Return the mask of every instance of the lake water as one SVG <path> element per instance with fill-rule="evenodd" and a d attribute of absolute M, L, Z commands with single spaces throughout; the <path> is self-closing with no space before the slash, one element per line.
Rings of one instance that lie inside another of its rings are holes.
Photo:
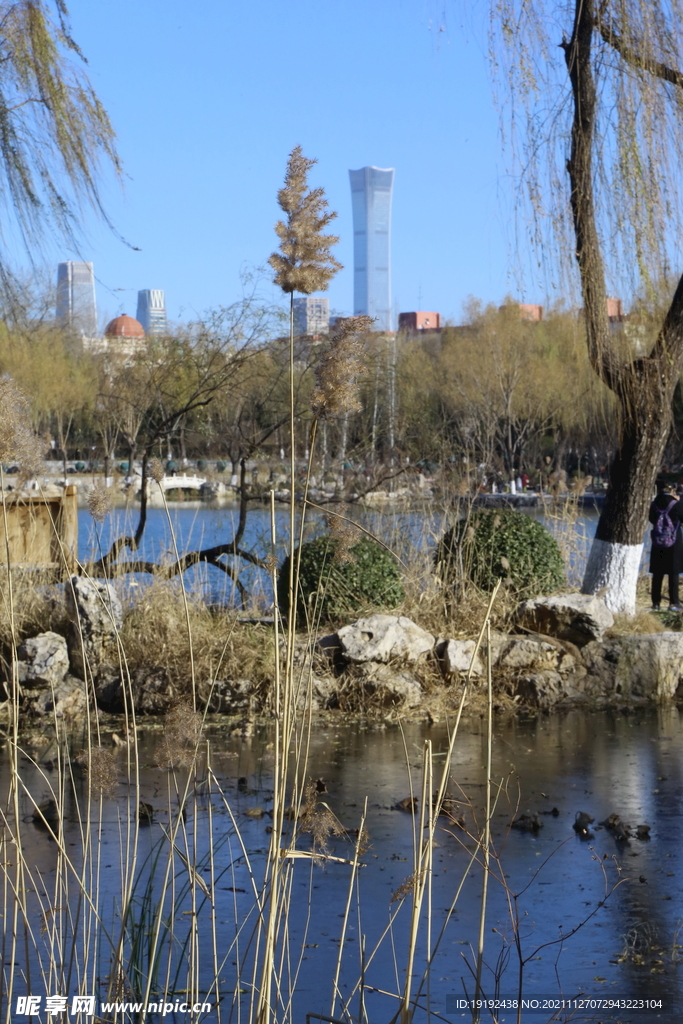
<path fill-rule="evenodd" d="M 620 1022 L 679 1021 L 683 1001 L 683 717 L 676 707 L 615 711 L 572 711 L 495 719 L 492 774 L 497 794 L 492 823 L 494 863 L 486 910 L 483 991 L 487 997 L 517 997 L 522 957 L 523 996 L 528 999 L 588 997 L 630 1001 L 631 1007 L 559 1014 L 553 1020 Z M 122 877 L 132 852 L 126 835 L 139 797 L 153 808 L 153 823 L 140 831 L 133 916 L 126 934 L 127 952 L 143 970 L 154 919 L 144 916 L 157 904 L 184 777 L 159 767 L 160 724 L 143 720 L 140 731 L 138 794 L 127 751 L 116 748 L 118 781 L 114 793 L 86 813 L 86 783 L 75 767 L 62 792 L 64 843 L 61 854 L 49 831 L 32 822 L 33 805 L 49 798 L 56 783 L 56 748 L 48 733 L 33 736 L 20 763 L 21 846 L 31 873 L 28 898 L 31 938 L 14 947 L 15 996 L 29 992 L 56 993 L 56 978 L 68 956 L 87 965 L 86 989 L 106 999 L 112 951 L 103 937 L 88 952 L 87 909 L 72 876 L 82 873 L 84 836 L 94 841 L 86 873 L 89 896 L 108 936 L 118 934 Z M 192 983 L 207 988 L 218 974 L 222 1021 L 240 1023 L 248 1018 L 255 909 L 252 883 L 263 877 L 272 799 L 272 729 L 264 724 L 248 735 L 231 733 L 234 726 L 218 719 L 208 726 L 212 783 L 202 762 L 172 858 L 173 890 L 161 909 L 170 958 L 158 966 L 154 991 L 182 993 Z M 419 788 L 424 742 L 431 741 L 437 770 L 449 742 L 446 724 L 365 725 L 328 719 L 313 723 L 304 776 L 326 781 L 322 799 L 346 829 L 356 830 L 367 798 L 369 843 L 352 897 L 339 989 L 354 1021 L 359 1018 L 358 980 L 363 960 L 365 1012 L 372 1023 L 393 1019 L 404 978 L 410 903 L 393 899 L 412 874 L 416 819 L 395 806 Z M 431 939 L 423 922 L 418 938 L 413 991 L 420 987 L 429 940 L 434 962 L 420 993 L 416 1022 L 472 1020 L 456 1001 L 474 991 L 473 961 L 480 921 L 482 870 L 475 857 L 483 818 L 486 750 L 485 722 L 477 718 L 463 721 L 451 766 L 449 790 L 465 820 L 465 830 L 440 819 L 431 883 Z M 348 863 L 293 861 L 290 908 L 280 962 L 283 999 L 292 988 L 291 1021 L 330 1012 L 331 990 L 349 881 Z M 231 538 L 236 511 L 175 508 L 171 512 L 180 550 Z M 443 524 L 408 514 L 370 517 L 366 523 L 398 547 L 428 552 Z M 571 826 L 580 811 L 600 822 L 614 812 L 631 825 L 650 825 L 650 840 L 617 841 L 608 829 L 595 827 L 587 838 L 578 837 Z M 165 511 L 152 510 L 143 556 L 166 557 L 171 552 Z M 13 850 L 4 846 L 4 991 L 7 987 Z M 244 545 L 269 550 L 268 512 L 252 511 Z M 509 828 L 513 817 L 538 814 L 543 826 L 535 835 Z M 352 856 L 353 841 L 332 836 L 328 854 L 345 860 Z M 81 558 L 95 542 L 88 513 L 81 513 Z M 7 807 L 7 747 L 0 750 L 0 806 Z M 202 583 L 213 596 L 225 585 L 221 573 Z M 120 512 L 105 526 L 103 545 L 122 524 Z M 584 515 L 578 526 L 590 537 L 596 518 Z M 523 1021 L 546 1022 L 552 1014 L 524 1012 Z M 188 861 L 202 885 L 185 886 Z M 286 543 L 286 511 L 281 511 L 277 522 Z M 503 1010 L 495 1019 L 510 1023 L 517 1015 Z M 310 836 L 302 835 L 297 847 L 310 851 Z M 633 1000 L 650 1001 L 650 1009 L 632 1008 Z M 85 744 L 74 739 L 71 756 Z"/>
<path fill-rule="evenodd" d="M 167 512 L 163 509 L 150 509 L 140 551 L 141 558 L 161 562 L 173 560 L 174 550 L 169 520 L 179 553 L 232 541 L 240 516 L 236 508 L 215 509 L 177 504 Z M 419 559 L 428 574 L 431 563 L 430 555 L 438 539 L 456 518 L 454 512 L 410 511 L 386 512 L 362 510 L 356 507 L 348 513 L 379 538 L 409 565 Z M 540 512 L 536 509 L 523 510 L 537 518 L 557 535 L 566 558 L 569 585 L 578 589 L 591 540 L 595 531 L 598 515 L 595 511 L 583 511 L 570 524 L 564 519 L 559 505 L 556 511 Z M 121 534 L 134 532 L 138 514 L 119 509 L 110 514 L 101 528 L 96 526 L 88 512 L 82 509 L 79 513 L 79 559 L 88 561 L 107 551 L 113 539 Z M 185 573 L 186 584 L 212 601 L 229 604 L 234 599 L 232 583 L 222 570 L 203 564 Z M 263 556 L 270 552 L 270 511 L 260 506 L 250 509 L 242 546 Z M 242 577 L 255 605 L 265 612 L 272 601 L 269 580 L 264 572 L 245 566 Z M 277 558 L 281 562 L 284 557 L 289 539 L 289 511 L 280 505 L 276 510 Z M 309 539 L 320 534 L 325 527 L 322 515 L 313 511 L 308 514 L 305 537 Z M 138 586 L 145 578 L 141 577 L 133 581 Z"/>
<path fill-rule="evenodd" d="M 551 1019 L 635 1022 L 678 1021 L 683 1003 L 683 823 L 683 716 L 674 707 L 624 713 L 575 711 L 495 720 L 492 778 L 500 790 L 492 820 L 492 841 L 496 856 L 486 915 L 483 990 L 487 996 L 518 996 L 519 966 L 511 914 L 518 914 L 524 995 L 528 998 L 589 996 L 604 999 L 662 1001 L 662 1008 L 561 1014 Z M 208 729 L 212 766 L 223 794 L 200 787 L 178 839 L 214 897 L 194 906 L 188 893 L 177 892 L 173 924 L 178 989 L 186 984 L 183 965 L 194 937 L 203 948 L 200 970 L 207 986 L 214 971 L 209 933 L 215 921 L 220 967 L 221 1021 L 245 1021 L 249 1000 L 250 928 L 255 916 L 251 880 L 262 878 L 271 804 L 272 730 L 263 726 L 247 737 L 230 735 L 223 723 Z M 363 936 L 366 962 L 399 904 L 391 899 L 413 870 L 414 819 L 394 807 L 412 791 L 419 793 L 423 745 L 430 739 L 437 766 L 448 742 L 446 726 L 411 723 L 383 728 L 325 722 L 313 725 L 305 775 L 325 781 L 328 791 L 320 796 L 346 829 L 356 829 L 367 798 L 369 845 L 352 899 L 339 990 L 347 998 L 358 980 Z M 472 858 L 483 819 L 486 739 L 483 720 L 464 720 L 455 746 L 449 789 L 464 815 L 467 832 L 444 822 L 437 833 L 431 892 L 432 948 L 463 877 L 464 886 L 435 953 L 428 984 L 423 987 L 415 1020 L 456 1021 L 472 1019 L 452 1001 L 474 990 L 471 965 L 478 935 L 482 869 Z M 294 861 L 282 985 L 287 990 L 290 974 L 297 971 L 292 1020 L 303 1021 L 306 1013 L 328 1014 L 350 869 L 346 863 Z M 154 807 L 154 823 L 140 833 L 138 892 L 156 892 L 168 848 L 167 830 L 175 812 L 175 796 L 168 810 L 169 772 L 156 766 L 160 733 L 143 721 L 140 736 L 141 798 Z M 89 883 L 107 929 L 115 930 L 129 793 L 125 753 L 118 755 L 118 784 L 113 798 L 104 801 L 93 827 L 100 864 L 98 881 Z M 365 1005 L 370 1022 L 389 1021 L 398 1009 L 394 994 L 403 983 L 410 903 L 408 898 L 365 972 Z M 25 792 L 21 797 L 22 846 L 38 889 L 51 893 L 63 863 L 51 835 L 29 821 L 33 806 Z M 39 802 L 49 796 L 56 754 L 47 737 L 36 743 L 20 769 L 26 789 Z M 650 824 L 651 839 L 619 842 L 603 827 L 581 840 L 571 826 L 580 810 L 600 821 L 615 812 L 632 825 Z M 85 784 L 78 776 L 65 793 L 64 844 L 78 871 Z M 91 970 L 97 992 L 105 992 L 111 957 L 103 940 Z M 544 825 L 536 835 L 509 829 L 511 818 L 521 813 L 538 813 Z M 37 992 L 37 959 L 21 942 L 14 955 L 21 976 L 30 960 Z M 33 904 L 33 924 L 38 944 L 47 944 L 51 925 Z M 426 931 L 422 925 L 414 971 L 416 989 L 424 966 Z M 329 853 L 344 859 L 352 855 L 352 842 L 332 837 Z M 524 1013 L 522 1020 L 542 1023 L 552 1016 Z M 7 787 L 6 754 L 2 755 L 3 807 Z M 358 993 L 351 999 L 350 1014 L 358 1018 Z M 498 1021 L 515 1021 L 515 1013 L 501 1012 Z M 297 846 L 310 850 L 310 837 L 303 835 Z M 242 833 L 239 841 L 227 807 Z M 208 859 L 210 824 L 213 862 Z"/>

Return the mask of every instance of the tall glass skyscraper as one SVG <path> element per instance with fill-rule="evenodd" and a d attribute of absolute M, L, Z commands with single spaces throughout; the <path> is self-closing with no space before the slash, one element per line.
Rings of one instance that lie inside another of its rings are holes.
<path fill-rule="evenodd" d="M 97 334 L 97 316 L 93 262 L 66 261 L 58 264 L 56 308 L 56 319 L 65 327 L 85 337 L 94 338 Z"/>
<path fill-rule="evenodd" d="M 354 314 L 366 314 L 376 319 L 375 330 L 391 330 L 391 274 L 390 251 L 391 211 L 394 169 L 385 169 L 369 166 L 349 171 L 351 187 L 354 236 Z"/>
<path fill-rule="evenodd" d="M 159 289 L 138 290 L 137 314 L 136 318 L 143 327 L 147 336 L 164 335 L 167 331 L 167 320 L 164 291 Z"/>

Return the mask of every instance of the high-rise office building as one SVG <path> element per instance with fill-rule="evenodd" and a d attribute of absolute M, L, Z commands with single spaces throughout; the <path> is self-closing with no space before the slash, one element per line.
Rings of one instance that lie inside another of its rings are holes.
<path fill-rule="evenodd" d="M 94 338 L 97 333 L 97 316 L 93 262 L 66 261 L 58 264 L 56 308 L 56 319 L 65 327 L 87 338 Z"/>
<path fill-rule="evenodd" d="M 391 274 L 390 251 L 391 211 L 394 169 L 385 169 L 369 166 L 349 171 L 351 187 L 354 236 L 354 314 L 365 314 L 375 318 L 375 330 L 391 330 Z"/>
<path fill-rule="evenodd" d="M 164 291 L 159 289 L 138 290 L 137 314 L 136 318 L 142 325 L 146 334 L 150 336 L 167 334 L 167 320 Z"/>
<path fill-rule="evenodd" d="M 296 335 L 315 335 L 328 333 L 330 317 L 329 310 L 329 299 L 325 297 L 308 296 L 294 299 L 294 329 Z"/>

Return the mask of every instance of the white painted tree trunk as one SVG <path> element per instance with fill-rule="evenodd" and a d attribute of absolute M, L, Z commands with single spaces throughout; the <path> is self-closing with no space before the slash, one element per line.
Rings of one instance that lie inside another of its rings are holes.
<path fill-rule="evenodd" d="M 643 543 L 630 545 L 604 541 L 597 538 L 593 540 L 583 580 L 582 594 L 601 594 L 610 611 L 617 613 L 635 614 L 636 602 L 636 588 L 643 548 Z"/>

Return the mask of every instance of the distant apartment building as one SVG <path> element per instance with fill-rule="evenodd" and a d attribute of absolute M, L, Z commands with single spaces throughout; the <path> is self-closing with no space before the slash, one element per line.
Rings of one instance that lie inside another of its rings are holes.
<path fill-rule="evenodd" d="M 375 320 L 374 329 L 378 331 L 391 331 L 391 215 L 394 169 L 384 169 L 368 166 L 349 172 L 351 189 L 354 236 L 354 315 L 369 315 Z"/>
<path fill-rule="evenodd" d="M 439 312 L 427 311 L 416 311 L 412 312 L 399 313 L 398 330 L 406 333 L 427 330 L 439 330 L 441 327 L 441 318 Z"/>
<path fill-rule="evenodd" d="M 296 335 L 305 335 L 312 336 L 329 333 L 330 323 L 329 299 L 325 297 L 308 296 L 301 298 L 295 298 L 293 303 L 294 309 L 294 330 Z"/>
<path fill-rule="evenodd" d="M 499 311 L 502 312 L 508 309 L 514 309 L 518 312 L 520 319 L 532 322 L 541 322 L 543 319 L 543 306 L 536 304 L 531 304 L 512 302 L 499 307 Z"/>
<path fill-rule="evenodd" d="M 167 318 L 164 291 L 159 289 L 148 289 L 138 291 L 137 309 L 136 318 L 142 326 L 147 336 L 158 336 L 167 334 Z"/>
<path fill-rule="evenodd" d="M 56 319 L 65 328 L 87 338 L 95 338 L 97 334 L 97 316 L 93 262 L 66 261 L 58 264 L 56 307 Z"/>
<path fill-rule="evenodd" d="M 539 322 L 543 320 L 543 306 L 536 304 L 519 303 L 518 305 L 520 318 L 532 322 Z"/>
<path fill-rule="evenodd" d="M 621 298 L 611 297 L 607 297 L 606 301 L 608 318 L 611 323 L 618 323 L 623 322 L 624 318 L 623 309 L 623 304 Z"/>

